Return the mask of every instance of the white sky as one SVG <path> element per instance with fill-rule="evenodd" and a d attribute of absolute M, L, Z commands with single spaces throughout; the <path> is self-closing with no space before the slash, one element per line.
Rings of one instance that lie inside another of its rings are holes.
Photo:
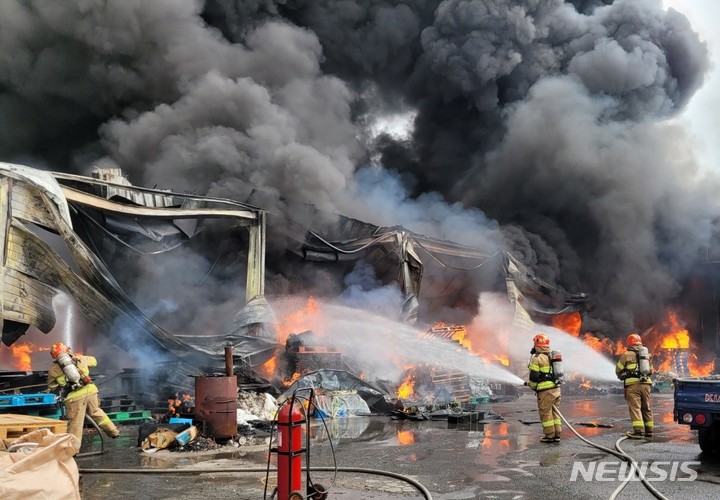
<path fill-rule="evenodd" d="M 663 0 L 663 4 L 666 8 L 671 7 L 685 15 L 702 40 L 706 42 L 710 53 L 711 67 L 707 74 L 702 88 L 697 91 L 679 118 L 693 142 L 695 154 L 698 162 L 701 167 L 708 170 L 720 171 L 720 11 L 720 0 Z"/>

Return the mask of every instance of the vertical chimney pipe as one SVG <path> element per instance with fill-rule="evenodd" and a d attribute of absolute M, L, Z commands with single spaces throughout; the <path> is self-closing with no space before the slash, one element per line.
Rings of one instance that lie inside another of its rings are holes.
<path fill-rule="evenodd" d="M 226 375 L 229 377 L 233 376 L 234 372 L 233 355 L 232 356 L 233 349 L 231 345 L 227 345 L 224 349 L 225 359 L 225 365 Z"/>

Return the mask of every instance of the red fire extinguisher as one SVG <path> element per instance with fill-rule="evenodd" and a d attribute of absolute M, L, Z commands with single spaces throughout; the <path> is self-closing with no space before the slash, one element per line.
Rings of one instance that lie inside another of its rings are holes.
<path fill-rule="evenodd" d="M 300 500 L 304 498 L 302 494 L 302 454 L 306 451 L 303 447 L 303 426 L 305 418 L 301 402 L 293 398 L 290 403 L 282 406 L 278 413 L 278 444 L 277 451 L 278 455 L 277 478 L 278 500 Z"/>

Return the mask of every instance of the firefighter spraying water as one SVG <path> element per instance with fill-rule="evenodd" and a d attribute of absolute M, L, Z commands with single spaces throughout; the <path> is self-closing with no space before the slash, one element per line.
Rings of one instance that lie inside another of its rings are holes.
<path fill-rule="evenodd" d="M 556 410 L 559 406 L 561 398 L 560 386 L 564 372 L 560 351 L 550 351 L 550 340 L 545 334 L 538 334 L 533 338 L 534 346 L 531 352 L 532 356 L 529 363 L 529 380 L 526 384 L 537 393 L 538 409 L 543 429 L 543 437 L 539 440 L 544 443 L 560 442 L 562 428 L 560 415 Z"/>
<path fill-rule="evenodd" d="M 652 386 L 651 375 L 650 357 L 648 349 L 642 343 L 641 337 L 637 334 L 630 334 L 626 340 L 627 350 L 621 356 L 616 366 L 616 375 L 624 383 L 625 395 L 631 419 L 633 430 L 626 432 L 628 436 L 635 439 L 641 439 L 645 437 L 652 437 L 654 425 L 652 410 L 650 408 L 650 391 Z"/>
<path fill-rule="evenodd" d="M 89 368 L 97 366 L 97 360 L 91 356 L 73 356 L 71 348 L 62 343 L 55 343 L 51 348 L 50 353 L 54 361 L 48 373 L 48 386 L 51 391 L 58 391 L 61 400 L 65 406 L 68 423 L 68 431 L 82 441 L 82 431 L 86 413 L 91 417 L 106 434 L 112 438 L 118 437 L 120 432 L 104 411 L 99 406 L 98 390 L 89 375 Z"/>

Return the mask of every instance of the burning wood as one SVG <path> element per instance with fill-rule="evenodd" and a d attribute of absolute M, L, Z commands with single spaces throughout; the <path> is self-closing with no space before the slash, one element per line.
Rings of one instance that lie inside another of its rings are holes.
<path fill-rule="evenodd" d="M 168 412 L 166 416 L 168 417 L 178 416 L 182 414 L 186 414 L 191 412 L 194 405 L 194 399 L 192 395 L 184 393 L 180 396 L 176 395 L 175 398 L 168 398 Z"/>
<path fill-rule="evenodd" d="M 667 317 L 654 327 L 645 332 L 642 336 L 645 343 L 654 356 L 654 372 L 659 373 L 671 373 L 682 376 L 704 376 L 713 372 L 713 360 L 701 362 L 697 354 L 691 346 L 691 339 L 689 330 L 682 326 L 676 312 L 668 310 Z M 576 313 L 554 315 L 552 321 L 553 326 L 581 339 L 585 343 L 596 351 L 607 355 L 612 358 L 618 356 L 624 352 L 626 348 L 622 340 L 613 340 L 607 337 L 598 336 L 588 332 L 581 333 L 581 315 Z"/>
<path fill-rule="evenodd" d="M 703 376 L 711 374 L 713 370 L 713 361 L 700 362 L 696 347 L 692 345 L 689 330 L 682 325 L 676 312 L 668 311 L 666 318 L 649 332 L 646 343 L 654 356 L 655 373 L 673 373 L 680 376 Z"/>
<path fill-rule="evenodd" d="M 438 322 L 422 337 L 423 339 L 440 337 L 457 343 L 472 354 L 481 357 L 487 362 L 498 362 L 505 366 L 510 366 L 510 361 L 509 357 L 503 349 L 489 351 L 486 346 L 481 347 L 473 343 L 472 337 L 469 333 L 466 325 L 452 325 L 441 322 Z M 496 349 L 502 346 L 495 345 Z"/>

